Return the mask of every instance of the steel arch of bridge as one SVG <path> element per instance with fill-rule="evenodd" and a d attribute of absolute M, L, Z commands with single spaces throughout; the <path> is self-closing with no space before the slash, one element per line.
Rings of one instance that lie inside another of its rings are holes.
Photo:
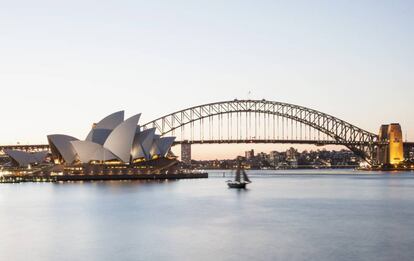
<path fill-rule="evenodd" d="M 369 163 L 373 163 L 375 148 L 378 144 L 378 136 L 374 134 L 328 114 L 309 108 L 292 104 L 263 100 L 237 100 L 219 102 L 201 105 L 178 111 L 164 116 L 143 125 L 143 130 L 154 127 L 163 136 L 189 125 L 192 129 L 195 122 L 202 122 L 204 119 L 227 114 L 236 114 L 236 117 L 243 117 L 243 114 L 254 113 L 264 114 L 276 116 L 293 121 L 300 123 L 313 129 L 325 134 L 334 140 L 330 141 L 321 141 L 314 143 L 323 145 L 328 144 L 333 144 L 344 145 Z M 228 139 L 216 138 L 206 141 L 200 140 L 180 141 L 178 142 L 201 143 L 250 143 L 254 142 L 261 143 L 280 143 L 280 140 L 271 140 L 249 139 L 246 137 L 242 139 Z M 285 140 L 287 144 L 292 140 Z M 313 143 L 304 141 L 303 143 Z"/>

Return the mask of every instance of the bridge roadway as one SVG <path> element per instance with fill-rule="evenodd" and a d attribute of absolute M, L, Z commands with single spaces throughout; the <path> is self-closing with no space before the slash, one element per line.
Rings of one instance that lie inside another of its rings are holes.
<path fill-rule="evenodd" d="M 342 146 L 351 145 L 371 145 L 366 142 L 355 142 L 351 144 L 348 142 L 344 142 L 332 140 L 320 141 L 322 140 L 283 140 L 261 139 L 242 139 L 238 140 L 191 140 L 177 141 L 172 145 L 191 144 L 247 144 L 284 144 L 304 144 L 320 146 L 331 145 L 344 145 Z M 48 144 L 34 144 L 32 145 L 0 145 L 0 151 L 4 151 L 6 149 L 18 150 L 27 151 L 36 151 L 49 150 L 50 148 Z M 409 148 L 414 148 L 414 142 L 404 142 L 404 147 Z M 377 145 L 376 143 L 372 145 Z"/>
<path fill-rule="evenodd" d="M 178 141 L 174 142 L 174 145 L 187 144 L 304 144 L 321 146 L 328 145 L 361 145 L 366 146 L 370 145 L 369 142 L 348 142 L 332 140 L 285 140 L 279 139 L 275 140 L 271 139 L 239 139 L 237 140 L 190 140 Z M 371 145 L 378 145 L 376 143 Z"/>

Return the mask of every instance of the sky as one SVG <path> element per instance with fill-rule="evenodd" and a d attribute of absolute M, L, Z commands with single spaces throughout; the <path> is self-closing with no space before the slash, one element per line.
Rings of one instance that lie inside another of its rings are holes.
<path fill-rule="evenodd" d="M 367 1 L 363 0 L 337 1 L 214 1 L 87 1 L 28 1 L 0 1 L 0 94 L 2 123 L 0 129 L 0 144 L 23 144 L 46 143 L 46 134 L 63 133 L 82 138 L 86 136 L 92 123 L 117 110 L 125 110 L 128 117 L 141 111 L 141 122 L 146 122 L 166 114 L 195 105 L 218 101 L 248 98 L 286 102 L 317 109 L 376 133 L 382 123 L 399 122 L 408 140 L 414 141 L 413 103 L 414 99 L 414 1 Z M 230 157 L 252 146 L 216 145 L 197 148 L 194 153 L 200 158 Z M 267 145 L 259 145 L 258 150 L 272 149 Z M 216 146 L 224 146 L 218 154 Z"/>

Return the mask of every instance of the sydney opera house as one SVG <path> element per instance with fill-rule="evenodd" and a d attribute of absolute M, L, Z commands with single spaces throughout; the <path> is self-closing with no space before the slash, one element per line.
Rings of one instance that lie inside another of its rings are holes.
<path fill-rule="evenodd" d="M 178 162 L 170 150 L 176 137 L 162 137 L 156 134 L 155 128 L 147 129 L 143 129 L 138 125 L 141 113 L 124 120 L 124 111 L 118 111 L 106 117 L 97 123 L 94 123 L 92 128 L 84 140 L 80 140 L 71 136 L 60 134 L 51 135 L 47 136 L 50 149 L 50 154 L 46 151 L 32 153 L 14 150 L 6 150 L 5 153 L 11 158 L 13 165 L 24 167 L 42 164 L 49 158 L 49 166 L 53 166 L 51 172 L 60 172 L 70 174 L 89 174 L 93 175 L 98 174 L 156 174 L 171 168 Z"/>
<path fill-rule="evenodd" d="M 148 129 L 144 130 L 138 125 L 141 113 L 124 120 L 124 111 L 120 111 L 114 113 L 95 123 L 84 141 L 71 136 L 59 134 L 51 135 L 47 136 L 53 160 L 56 165 L 64 166 L 67 169 L 79 169 L 79 165 L 83 167 L 83 171 L 87 173 L 102 172 L 110 168 L 112 173 L 117 170 L 120 174 L 130 173 L 138 173 L 142 172 L 151 173 L 171 167 L 177 162 L 170 152 L 170 149 L 176 137 L 162 137 L 156 134 L 155 128 Z"/>

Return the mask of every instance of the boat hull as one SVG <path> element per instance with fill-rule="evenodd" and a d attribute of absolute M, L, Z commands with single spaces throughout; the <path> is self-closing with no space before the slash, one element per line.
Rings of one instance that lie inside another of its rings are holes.
<path fill-rule="evenodd" d="M 230 183 L 227 183 L 228 187 L 230 188 L 245 189 L 247 184 L 247 183 L 232 182 L 228 182 Z"/>

